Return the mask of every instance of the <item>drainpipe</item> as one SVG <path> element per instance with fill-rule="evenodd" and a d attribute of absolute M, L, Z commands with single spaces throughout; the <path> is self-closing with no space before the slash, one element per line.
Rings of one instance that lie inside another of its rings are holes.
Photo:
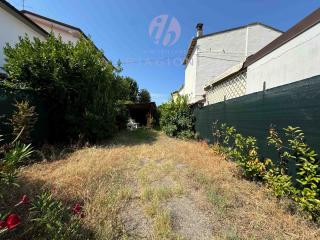
<path fill-rule="evenodd" d="M 249 31 L 249 26 L 247 26 L 246 31 L 245 47 L 245 57 L 248 57 L 248 45 Z"/>

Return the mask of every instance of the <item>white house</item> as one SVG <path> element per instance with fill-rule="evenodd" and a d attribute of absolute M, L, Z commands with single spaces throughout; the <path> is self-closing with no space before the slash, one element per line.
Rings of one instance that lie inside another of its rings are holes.
<path fill-rule="evenodd" d="M 315 76 L 320 75 L 320 7 L 312 13 L 280 36 L 260 51 L 247 59 L 245 66 L 247 69 L 247 87 L 246 94 L 257 92 L 263 90 L 263 88 L 268 89 L 288 84 Z"/>
<path fill-rule="evenodd" d="M 212 104 L 233 98 L 248 94 L 262 91 L 268 89 L 292 83 L 309 78 L 320 75 L 320 7 L 312 13 L 266 46 L 254 54 L 248 57 L 245 62 L 234 68 L 229 69 L 219 76 L 215 78 L 205 87 L 206 94 L 206 105 Z"/>
<path fill-rule="evenodd" d="M 7 2 L 3 0 L 0 0 L 0 72 L 4 72 L 2 68 L 4 64 L 4 56 L 3 49 L 6 43 L 15 44 L 19 40 L 19 36 L 23 36 L 23 35 L 27 34 L 31 37 L 37 37 L 41 39 L 45 39 L 48 33 L 42 28 L 33 22 L 19 11 Z"/>
<path fill-rule="evenodd" d="M 20 12 L 30 19 L 39 26 L 45 30 L 50 33 L 52 30 L 56 37 L 60 35 L 63 41 L 65 42 L 69 42 L 75 43 L 79 40 L 81 36 L 85 36 L 81 29 L 78 28 L 65 23 L 54 20 L 40 15 L 29 11 L 24 10 Z"/>
<path fill-rule="evenodd" d="M 29 11 L 19 11 L 13 6 L 5 0 L 0 0 L 0 72 L 4 73 L 3 68 L 5 61 L 5 57 L 3 51 L 4 46 L 8 43 L 11 45 L 13 45 L 18 41 L 20 36 L 27 34 L 30 38 L 37 37 L 43 40 L 45 40 L 48 35 L 51 31 L 57 36 L 61 36 L 62 40 L 65 42 L 69 42 L 76 43 L 81 37 L 88 38 L 81 29 L 37 14 Z M 110 62 L 105 56 L 104 55 L 104 59 L 108 62 Z"/>
<path fill-rule="evenodd" d="M 186 56 L 184 62 L 186 66 L 185 73 L 185 79 L 183 87 L 179 91 L 179 95 L 188 95 L 191 104 L 202 100 L 205 93 L 204 88 L 210 81 L 230 68 L 238 65 L 245 61 L 246 57 L 256 52 L 282 34 L 282 32 L 276 29 L 261 23 L 253 23 L 247 25 L 214 33 L 203 35 L 203 24 L 197 24 L 197 35 L 191 42 Z"/>
<path fill-rule="evenodd" d="M 87 35 L 79 28 L 50 18 L 35 13 L 28 11 L 24 10 L 20 12 L 23 14 L 31 20 L 40 27 L 44 29 L 49 33 L 52 31 L 53 32 L 55 36 L 61 36 L 62 41 L 66 42 L 71 42 L 74 44 L 82 37 L 86 39 L 88 39 Z M 103 56 L 106 62 L 110 63 L 110 61 L 104 56 Z M 95 46 L 98 51 L 99 49 Z"/>

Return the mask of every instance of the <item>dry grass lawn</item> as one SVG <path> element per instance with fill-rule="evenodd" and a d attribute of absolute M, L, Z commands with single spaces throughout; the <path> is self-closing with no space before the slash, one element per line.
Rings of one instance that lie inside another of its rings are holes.
<path fill-rule="evenodd" d="M 290 214 L 286 204 L 278 201 L 267 192 L 265 187 L 241 178 L 238 170 L 234 163 L 225 160 L 205 144 L 193 141 L 185 141 L 169 138 L 158 132 L 143 130 L 133 132 L 120 134 L 111 144 L 81 149 L 56 162 L 36 164 L 23 170 L 20 177 L 24 191 L 37 191 L 41 188 L 51 189 L 56 197 L 68 203 L 79 201 L 83 203 L 86 213 L 84 222 L 88 239 L 245 239 L 320 239 L 320 229 L 300 216 Z"/>

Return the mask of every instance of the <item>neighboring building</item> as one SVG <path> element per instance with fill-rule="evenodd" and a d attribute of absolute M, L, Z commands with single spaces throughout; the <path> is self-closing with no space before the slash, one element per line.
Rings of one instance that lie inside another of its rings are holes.
<path fill-rule="evenodd" d="M 31 37 L 37 37 L 41 39 L 45 39 L 48 33 L 42 28 L 33 22 L 10 4 L 6 1 L 0 0 L 0 72 L 4 72 L 2 68 L 5 62 L 5 58 L 4 56 L 3 49 L 7 43 L 13 45 L 18 42 L 20 36 L 27 34 Z"/>
<path fill-rule="evenodd" d="M 86 39 L 90 39 L 87 36 L 81 29 L 71 25 L 43 16 L 40 15 L 29 11 L 24 10 L 20 12 L 23 14 L 35 23 L 40 27 L 44 29 L 49 33 L 52 31 L 56 37 L 61 36 L 62 41 L 66 42 L 71 42 L 74 44 L 82 37 Z M 106 61 L 106 62 L 111 63 L 105 56 L 103 56 Z M 98 51 L 99 49 L 95 46 Z"/>
<path fill-rule="evenodd" d="M 230 68 L 244 62 L 246 57 L 256 52 L 282 34 L 282 32 L 276 29 L 261 23 L 253 23 L 247 25 L 210 34 L 203 35 L 203 24 L 197 24 L 197 35 L 191 42 L 186 56 L 183 63 L 186 65 L 184 86 L 182 88 L 179 92 L 180 95 L 188 95 L 191 104 L 203 100 L 205 92 L 204 87 L 214 78 L 218 76 Z"/>
<path fill-rule="evenodd" d="M 86 37 L 82 30 L 76 27 L 45 17 L 29 11 L 24 10 L 20 12 L 30 19 L 39 26 L 44 29 L 45 29 L 49 34 L 52 30 L 56 37 L 60 35 L 63 41 L 65 42 L 69 42 L 76 43 L 81 37 L 82 36 Z"/>
<path fill-rule="evenodd" d="M 259 51 L 247 58 L 245 62 L 234 68 L 229 69 L 221 75 L 214 79 L 210 84 L 205 87 L 206 95 L 206 105 L 212 104 L 233 98 L 248 94 L 257 92 L 291 83 L 320 75 L 320 8 L 319 8 Z"/>
<path fill-rule="evenodd" d="M 18 42 L 20 36 L 24 36 L 26 33 L 30 38 L 37 37 L 41 39 L 41 40 L 45 40 L 51 31 L 57 36 L 61 36 L 62 40 L 65 42 L 69 42 L 76 43 L 81 37 L 88 38 L 81 29 L 34 13 L 27 11 L 20 11 L 6 1 L 4 0 L 0 0 L 0 73 L 4 73 L 3 66 L 5 62 L 5 57 L 3 51 L 3 49 L 7 43 L 13 45 Z M 110 63 L 110 61 L 104 56 L 105 60 Z"/>
<path fill-rule="evenodd" d="M 318 9 L 291 28 L 264 48 L 252 56 L 248 58 L 244 65 L 247 69 L 247 94 L 263 90 L 263 86 L 268 89 L 306 79 L 315 76 L 320 75 L 320 7 Z"/>

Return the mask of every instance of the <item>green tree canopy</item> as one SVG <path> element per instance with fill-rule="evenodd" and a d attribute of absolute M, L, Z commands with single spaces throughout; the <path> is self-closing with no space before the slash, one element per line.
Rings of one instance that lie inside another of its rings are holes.
<path fill-rule="evenodd" d="M 82 38 L 75 44 L 70 43 L 64 43 L 60 37 L 56 38 L 52 32 L 45 42 L 37 38 L 31 39 L 27 36 L 20 38 L 19 42 L 14 46 L 7 45 L 4 49 L 6 60 L 4 68 L 10 77 L 2 84 L 19 89 L 31 89 L 41 96 L 47 107 L 50 121 L 50 130 L 54 137 L 76 137 L 83 135 L 90 139 L 97 139 L 110 136 L 114 132 L 115 126 L 115 105 L 118 98 L 118 91 L 121 87 L 119 79 L 118 73 L 111 63 L 105 60 L 103 53 L 96 48 L 90 39 Z"/>
<path fill-rule="evenodd" d="M 151 102 L 151 97 L 149 91 L 145 89 L 141 89 L 138 94 L 138 101 L 141 103 L 147 103 Z"/>
<path fill-rule="evenodd" d="M 173 137 L 186 138 L 192 138 L 195 136 L 194 129 L 194 118 L 191 110 L 188 104 L 187 97 L 183 96 L 179 96 L 176 100 L 171 100 L 159 106 L 160 116 L 160 126 L 162 130 L 169 136 Z"/>

